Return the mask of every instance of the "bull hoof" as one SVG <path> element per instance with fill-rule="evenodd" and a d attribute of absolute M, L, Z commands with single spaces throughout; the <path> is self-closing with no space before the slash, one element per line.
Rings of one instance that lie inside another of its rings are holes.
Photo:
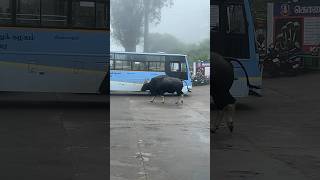
<path fill-rule="evenodd" d="M 181 104 L 185 103 L 183 102 L 185 101 L 181 100 Z"/>
<path fill-rule="evenodd" d="M 165 102 L 162 102 L 163 105 Z"/>
<path fill-rule="evenodd" d="M 151 100 L 150 102 L 153 103 L 155 102 Z"/>

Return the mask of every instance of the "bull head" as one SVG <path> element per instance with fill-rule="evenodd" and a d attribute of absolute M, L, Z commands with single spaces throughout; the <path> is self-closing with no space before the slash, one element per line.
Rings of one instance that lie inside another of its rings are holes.
<path fill-rule="evenodd" d="M 145 91 L 150 90 L 150 85 L 149 81 L 145 80 L 141 89 L 141 91 Z"/>

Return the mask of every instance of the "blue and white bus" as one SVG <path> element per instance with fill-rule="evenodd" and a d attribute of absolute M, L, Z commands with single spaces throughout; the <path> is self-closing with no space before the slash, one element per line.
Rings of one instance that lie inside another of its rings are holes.
<path fill-rule="evenodd" d="M 109 29 L 108 25 L 109 13 L 107 12 L 109 0 L 0 0 L 0 91 L 48 92 L 91 93 L 98 93 L 107 92 L 107 69 L 109 46 Z"/>
<path fill-rule="evenodd" d="M 251 5 L 249 0 L 211 0 L 211 27 L 210 31 L 211 35 L 211 51 L 218 53 L 230 60 L 234 64 L 235 77 L 233 85 L 230 91 L 233 96 L 238 97 L 245 97 L 251 94 L 259 95 L 261 94 L 262 76 L 262 67 L 256 46 L 254 23 L 250 8 Z"/>
<path fill-rule="evenodd" d="M 160 75 L 167 75 L 172 77 L 176 77 L 182 79 L 184 84 L 183 91 L 187 95 L 192 89 L 191 75 L 189 70 L 189 66 L 186 55 L 176 54 L 154 53 L 142 53 L 120 52 L 110 52 L 110 91 L 116 91 L 137 92 L 141 91 L 143 84 L 150 81 L 154 77 Z"/>

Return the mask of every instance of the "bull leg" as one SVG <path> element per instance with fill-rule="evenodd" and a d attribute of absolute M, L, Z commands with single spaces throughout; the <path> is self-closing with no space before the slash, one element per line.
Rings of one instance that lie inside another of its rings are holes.
<path fill-rule="evenodd" d="M 154 97 L 149 101 L 153 103 L 156 97 L 155 95 Z"/>
<path fill-rule="evenodd" d="M 165 103 L 165 96 L 164 95 L 160 96 L 162 97 L 162 103 Z"/>
<path fill-rule="evenodd" d="M 224 113 L 224 117 L 226 120 L 228 127 L 231 133 L 232 132 L 233 132 L 234 127 L 233 122 L 233 118 L 235 111 L 235 104 L 230 104 L 228 105 L 223 109 Z"/>
<path fill-rule="evenodd" d="M 179 104 L 179 101 L 182 105 L 183 103 L 183 95 L 182 93 L 179 97 L 178 95 L 178 102 L 177 100 L 176 104 Z"/>
<path fill-rule="evenodd" d="M 181 94 L 181 98 L 180 101 L 181 99 L 181 104 L 183 104 L 184 100 L 183 101 L 184 95 L 185 94 Z"/>
<path fill-rule="evenodd" d="M 219 128 L 221 122 L 223 118 L 223 111 L 219 110 L 217 111 L 216 112 L 216 117 L 213 117 L 213 128 L 211 130 L 212 133 L 215 133 Z"/>

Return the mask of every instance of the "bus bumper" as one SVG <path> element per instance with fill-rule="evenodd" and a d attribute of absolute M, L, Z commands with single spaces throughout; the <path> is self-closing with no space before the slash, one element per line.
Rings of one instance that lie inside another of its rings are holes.
<path fill-rule="evenodd" d="M 192 86 L 184 86 L 182 90 L 182 92 L 186 95 L 187 95 L 192 92 Z"/>

